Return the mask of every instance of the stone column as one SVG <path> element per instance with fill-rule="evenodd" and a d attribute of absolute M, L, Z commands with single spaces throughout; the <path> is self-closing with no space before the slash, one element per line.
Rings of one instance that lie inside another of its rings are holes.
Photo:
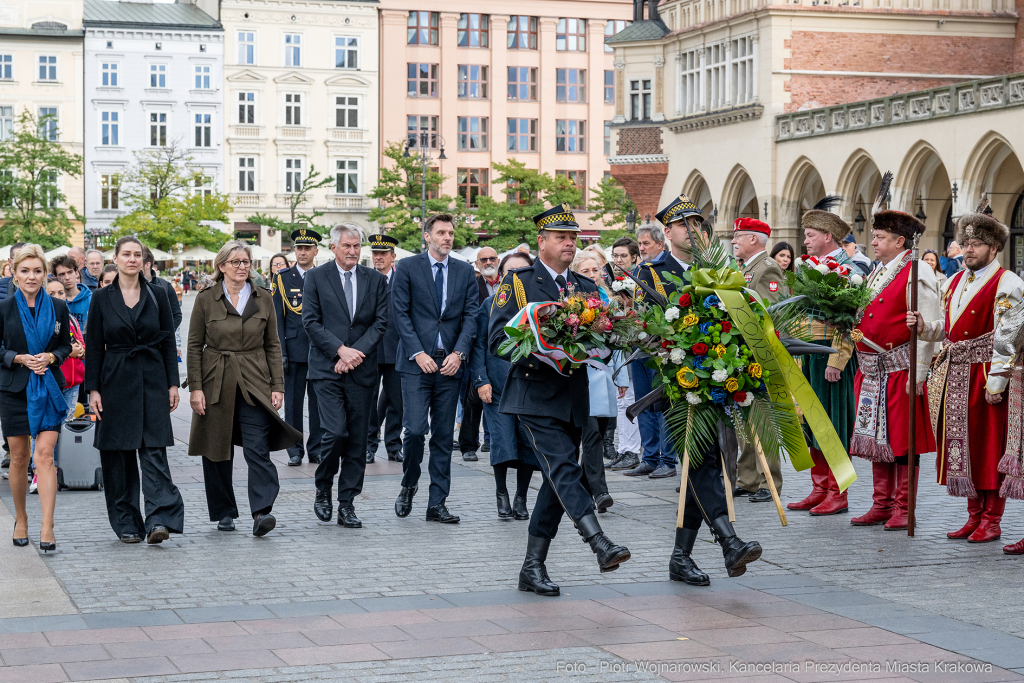
<path fill-rule="evenodd" d="M 625 68 L 626 62 L 617 56 L 612 64 L 615 70 L 615 115 L 613 119 L 613 123 L 623 123 L 626 121 L 625 112 L 625 93 L 626 89 L 625 72 Z"/>
<path fill-rule="evenodd" d="M 655 72 L 652 111 L 652 121 L 664 121 L 666 117 L 664 113 L 664 74 L 665 58 L 662 56 L 656 56 L 653 61 L 655 68 Z"/>
<path fill-rule="evenodd" d="M 508 61 L 507 34 L 508 15 L 492 15 L 490 16 L 489 33 L 489 50 L 481 50 L 481 57 L 489 53 L 491 62 L 488 86 L 489 90 L 490 116 L 490 161 L 505 163 L 508 157 L 507 144 L 508 135 L 507 94 Z M 496 195 L 502 189 L 492 185 L 492 189 Z M 499 199 L 504 197 L 500 194 Z"/>
<path fill-rule="evenodd" d="M 759 35 L 756 30 L 751 36 L 752 52 L 752 71 L 751 94 L 753 103 L 761 100 L 758 89 L 759 77 Z"/>

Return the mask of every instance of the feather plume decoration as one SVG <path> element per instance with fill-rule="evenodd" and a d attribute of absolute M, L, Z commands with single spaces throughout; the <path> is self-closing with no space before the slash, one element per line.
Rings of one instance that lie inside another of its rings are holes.
<path fill-rule="evenodd" d="M 881 180 L 876 198 L 872 208 L 872 215 L 875 215 L 887 208 L 889 193 L 893 179 L 893 175 L 890 171 L 886 171 Z"/>
<path fill-rule="evenodd" d="M 814 205 L 811 210 L 831 211 L 832 208 L 842 202 L 842 197 L 838 195 L 826 195 L 825 197 Z"/>
<path fill-rule="evenodd" d="M 984 213 L 989 208 L 990 204 L 987 191 L 983 191 L 980 198 L 976 209 L 976 213 Z"/>

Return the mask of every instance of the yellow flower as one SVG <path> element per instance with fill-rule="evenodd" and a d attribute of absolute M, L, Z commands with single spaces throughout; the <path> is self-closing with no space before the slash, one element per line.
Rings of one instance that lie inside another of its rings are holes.
<path fill-rule="evenodd" d="M 738 381 L 734 378 L 731 377 L 726 380 L 725 387 L 726 391 L 731 393 L 736 392 L 739 388 Z"/>
<path fill-rule="evenodd" d="M 684 327 L 689 327 L 695 325 L 699 322 L 699 317 L 693 314 L 689 314 L 684 317 L 682 321 Z"/>
<path fill-rule="evenodd" d="M 759 379 L 762 377 L 763 372 L 762 368 L 760 364 L 755 362 L 750 364 L 748 368 L 748 373 L 753 377 Z"/>
<path fill-rule="evenodd" d="M 581 323 L 584 325 L 588 325 L 593 321 L 595 317 L 595 312 L 591 309 L 587 308 L 582 311 L 580 315 Z"/>
<path fill-rule="evenodd" d="M 719 358 L 724 358 L 727 352 L 727 348 L 722 344 L 719 344 L 714 347 L 715 352 Z"/>
<path fill-rule="evenodd" d="M 684 388 L 692 388 L 697 386 L 698 382 L 698 379 L 692 368 L 684 367 L 678 371 L 676 377 L 680 386 Z"/>

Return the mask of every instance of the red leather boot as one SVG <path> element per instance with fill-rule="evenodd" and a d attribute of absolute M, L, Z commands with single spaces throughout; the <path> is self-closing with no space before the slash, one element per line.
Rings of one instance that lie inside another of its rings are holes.
<path fill-rule="evenodd" d="M 998 490 L 986 490 L 984 496 L 983 511 L 978 529 L 967 538 L 970 543 L 983 543 L 998 540 L 1001 535 L 1000 524 L 1004 509 L 1006 499 L 998 495 Z"/>
<path fill-rule="evenodd" d="M 963 539 L 969 537 L 978 527 L 981 520 L 984 492 L 978 491 L 978 498 L 967 498 L 969 518 L 966 524 L 960 529 L 956 531 L 947 533 L 947 537 L 951 539 Z"/>
<path fill-rule="evenodd" d="M 829 470 L 828 463 L 819 449 L 809 448 L 810 453 L 813 463 L 811 470 L 812 492 L 804 499 L 798 502 L 788 503 L 787 508 L 794 510 L 808 510 L 820 504 L 826 498 Z"/>
<path fill-rule="evenodd" d="M 817 506 L 810 510 L 811 516 L 818 516 L 831 515 L 846 512 L 848 508 L 847 493 L 839 491 L 838 483 L 830 469 L 828 475 L 827 494 L 825 500 Z"/>
<path fill-rule="evenodd" d="M 1011 545 L 1004 546 L 1003 549 L 1004 554 L 1011 555 L 1024 555 L 1024 539 L 1016 543 Z"/>
<path fill-rule="evenodd" d="M 908 476 L 910 467 L 906 465 L 896 465 L 896 485 L 894 499 L 894 509 L 892 517 L 887 521 L 884 528 L 888 530 L 906 530 L 908 525 L 909 483 Z M 915 485 L 916 486 L 919 474 L 919 467 L 914 467 Z"/>
<path fill-rule="evenodd" d="M 872 501 L 872 506 L 867 513 L 861 516 L 851 519 L 851 525 L 860 526 L 871 526 L 885 523 L 894 513 L 894 495 L 896 475 L 895 471 L 896 463 L 873 462 L 872 467 L 873 490 Z"/>

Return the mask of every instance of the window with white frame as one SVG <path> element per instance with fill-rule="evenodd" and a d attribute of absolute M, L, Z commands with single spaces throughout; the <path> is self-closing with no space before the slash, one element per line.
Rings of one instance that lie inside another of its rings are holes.
<path fill-rule="evenodd" d="M 647 79 L 630 80 L 630 120 L 646 120 L 651 118 L 651 80 Z"/>
<path fill-rule="evenodd" d="M 240 92 L 238 95 L 238 124 L 255 124 L 255 92 Z"/>
<path fill-rule="evenodd" d="M 631 21 L 615 20 L 610 20 L 606 22 L 604 32 L 605 39 L 613 36 L 631 24 Z M 607 53 L 614 53 L 614 48 L 610 45 L 605 44 L 604 51 Z"/>
<path fill-rule="evenodd" d="M 355 159 L 340 159 L 336 161 L 336 194 L 359 194 L 359 160 Z"/>
<path fill-rule="evenodd" d="M 285 158 L 285 193 L 300 193 L 302 186 L 302 158 Z"/>
<path fill-rule="evenodd" d="M 682 53 L 679 58 L 680 70 L 680 112 L 684 115 L 693 114 L 701 110 L 701 76 L 700 51 L 696 49 Z"/>
<path fill-rule="evenodd" d="M 359 69 L 359 38 L 347 36 L 335 36 L 335 68 L 344 69 Z"/>
<path fill-rule="evenodd" d="M 335 127 L 340 128 L 359 128 L 359 98 L 356 96 L 336 96 L 335 116 Z"/>
<path fill-rule="evenodd" d="M 705 57 L 705 73 L 707 85 L 707 109 L 712 110 L 721 108 L 726 105 L 726 77 L 728 66 L 726 59 L 726 47 L 725 42 L 713 45 L 707 46 Z"/>
<path fill-rule="evenodd" d="M 0 106 L 0 140 L 5 140 L 14 136 L 14 106 Z"/>
<path fill-rule="evenodd" d="M 195 147 L 212 147 L 212 114 L 206 113 L 194 113 L 194 129 Z"/>
<path fill-rule="evenodd" d="M 101 137 L 100 144 L 103 146 L 119 146 L 119 112 L 115 111 L 104 111 L 100 113 L 101 123 Z"/>
<path fill-rule="evenodd" d="M 43 169 L 39 175 L 41 183 L 39 205 L 52 208 L 58 205 L 57 197 L 59 192 L 59 175 L 57 170 Z"/>
<path fill-rule="evenodd" d="M 285 34 L 284 38 L 285 46 L 285 66 L 298 67 L 302 65 L 301 52 L 301 34 Z"/>
<path fill-rule="evenodd" d="M 699 112 L 744 104 L 755 99 L 754 70 L 754 42 L 752 36 L 743 36 L 682 53 L 679 58 L 680 73 L 679 108 L 681 114 L 687 115 Z"/>
<path fill-rule="evenodd" d="M 211 88 L 211 69 L 210 65 L 194 65 L 194 89 L 198 89 L 207 90 Z"/>
<path fill-rule="evenodd" d="M 100 179 L 100 208 L 104 210 L 115 210 L 119 208 L 119 176 L 116 174 L 101 174 Z"/>
<path fill-rule="evenodd" d="M 59 136 L 58 119 L 58 111 L 57 107 L 38 107 L 39 134 L 42 139 L 50 141 L 57 141 Z"/>
<path fill-rule="evenodd" d="M 604 121 L 604 156 L 611 156 L 611 143 L 612 135 L 611 131 L 612 121 Z"/>
<path fill-rule="evenodd" d="M 167 68 L 166 64 L 150 64 L 150 88 L 166 88 L 166 78 Z"/>
<path fill-rule="evenodd" d="M 57 62 L 57 55 L 38 55 L 38 80 L 54 82 L 58 81 Z"/>
<path fill-rule="evenodd" d="M 255 192 L 255 157 L 239 157 L 238 162 L 238 192 Z"/>
<path fill-rule="evenodd" d="M 0 80 L 13 80 L 13 54 L 0 53 Z"/>
<path fill-rule="evenodd" d="M 732 40 L 730 60 L 730 98 L 733 105 L 738 105 L 750 102 L 755 98 L 754 87 L 754 62 L 753 53 L 754 45 L 752 35 Z"/>
<path fill-rule="evenodd" d="M 194 179 L 193 190 L 193 195 L 197 197 L 210 196 L 212 195 L 214 190 L 213 183 L 214 179 L 212 175 L 202 174 L 196 176 Z"/>
<path fill-rule="evenodd" d="M 167 125 L 168 117 L 167 113 L 159 112 L 150 112 L 150 147 L 163 147 L 167 146 Z"/>
<path fill-rule="evenodd" d="M 238 55 L 238 64 L 243 65 L 255 65 L 255 32 L 240 31 L 237 33 Z"/>
<path fill-rule="evenodd" d="M 292 126 L 300 126 L 302 118 L 302 94 L 285 94 L 285 125 Z"/>
<path fill-rule="evenodd" d="M 101 81 L 100 83 L 102 87 L 119 87 L 118 70 L 120 65 L 116 62 L 101 62 Z"/>

